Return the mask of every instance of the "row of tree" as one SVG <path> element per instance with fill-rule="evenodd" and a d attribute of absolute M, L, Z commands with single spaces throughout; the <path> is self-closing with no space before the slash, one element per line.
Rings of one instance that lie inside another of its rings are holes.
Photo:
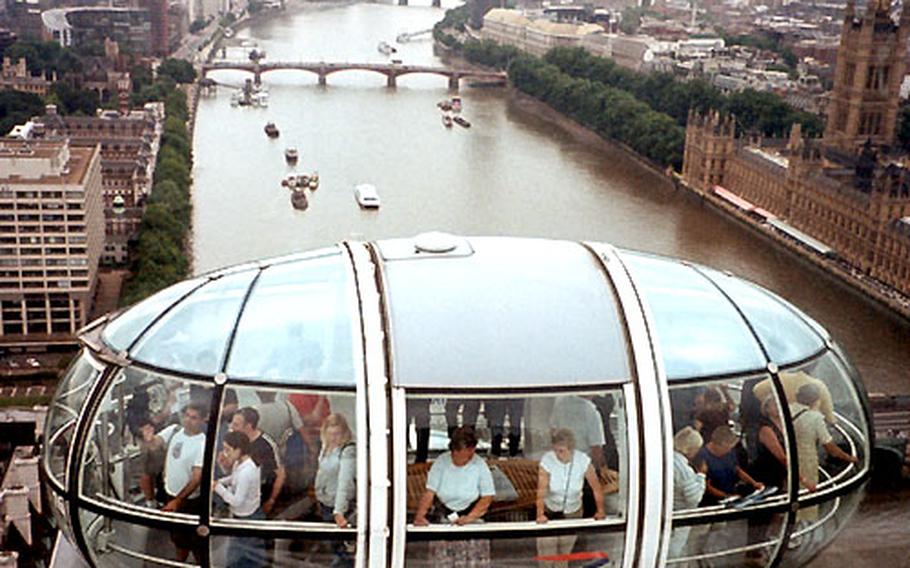
<path fill-rule="evenodd" d="M 510 81 L 519 90 L 541 100 L 604 137 L 627 145 L 638 153 L 663 166 L 671 165 L 681 169 L 685 136 L 685 129 L 666 114 L 655 110 L 626 91 L 589 78 L 574 77 L 549 61 L 524 54 L 510 46 L 500 46 L 492 41 L 466 43 L 462 53 L 469 61 L 508 70 Z"/>
<path fill-rule="evenodd" d="M 157 88 L 161 90 L 169 89 L 164 97 L 166 118 L 160 149 L 158 154 L 151 193 L 147 202 L 137 241 L 131 255 L 133 262 L 131 269 L 132 275 L 123 290 L 121 305 L 128 305 L 183 279 L 188 275 L 190 267 L 189 259 L 185 251 L 191 224 L 192 207 L 190 197 L 192 158 L 191 144 L 187 130 L 188 110 L 186 93 L 169 77 L 159 79 L 161 83 Z"/>
<path fill-rule="evenodd" d="M 710 109 L 735 115 L 740 131 L 756 131 L 768 136 L 786 136 L 792 124 L 797 121 L 803 125 L 803 131 L 811 136 L 820 136 L 824 129 L 824 122 L 815 115 L 794 109 L 776 94 L 748 89 L 727 95 L 703 79 L 682 81 L 670 73 L 641 73 L 620 67 L 611 60 L 595 56 L 580 48 L 556 48 L 546 54 L 545 59 L 573 77 L 590 79 L 627 91 L 656 110 L 672 116 L 680 126 L 685 126 L 690 108 L 703 111 Z"/>
<path fill-rule="evenodd" d="M 470 3 L 465 3 L 458 7 L 448 10 L 445 14 L 443 19 L 435 24 L 433 30 L 433 36 L 435 41 L 449 48 L 457 49 L 459 46 L 459 42 L 457 38 L 449 33 L 447 30 L 455 30 L 461 33 L 465 33 L 465 27 L 470 16 Z"/>
<path fill-rule="evenodd" d="M 821 136 L 825 125 L 819 117 L 791 108 L 778 95 L 749 89 L 727 95 L 703 79 L 682 81 L 670 73 L 641 73 L 620 67 L 611 60 L 595 56 L 580 48 L 557 48 L 549 51 L 542 60 L 522 53 L 515 47 L 503 46 L 491 41 L 469 41 L 460 47 L 465 58 L 472 62 L 509 71 L 510 80 L 517 88 L 540 99 L 604 136 L 623 143 L 660 164 L 680 167 L 684 148 L 684 130 L 690 109 L 701 111 L 715 110 L 734 115 L 740 132 L 760 132 L 767 136 L 786 136 L 792 124 L 798 121 L 809 136 Z"/>

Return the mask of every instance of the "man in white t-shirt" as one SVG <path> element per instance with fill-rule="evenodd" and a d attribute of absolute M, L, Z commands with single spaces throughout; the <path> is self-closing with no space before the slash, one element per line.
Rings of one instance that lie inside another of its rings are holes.
<path fill-rule="evenodd" d="M 207 415 L 205 407 L 199 403 L 191 402 L 184 410 L 181 426 L 171 424 L 156 435 L 163 441 L 167 449 L 164 470 L 164 483 L 168 501 L 161 510 L 197 515 L 201 514 L 202 506 L 200 495 L 200 487 L 205 444 L 205 435 L 203 428 Z M 182 562 L 186 561 L 191 550 L 197 562 L 201 562 L 203 542 L 190 530 L 181 530 L 170 534 L 177 549 L 177 559 Z"/>

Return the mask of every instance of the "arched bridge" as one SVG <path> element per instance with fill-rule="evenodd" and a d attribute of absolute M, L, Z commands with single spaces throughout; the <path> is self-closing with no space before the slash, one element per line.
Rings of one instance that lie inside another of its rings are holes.
<path fill-rule="evenodd" d="M 272 71 L 283 70 L 295 70 L 306 71 L 316 74 L 320 85 L 325 85 L 327 76 L 333 73 L 349 70 L 357 70 L 372 71 L 387 76 L 387 86 L 394 87 L 398 76 L 418 73 L 439 75 L 447 77 L 450 89 L 457 89 L 461 78 L 471 78 L 489 81 L 498 81 L 506 82 L 507 76 L 505 72 L 500 72 L 415 65 L 406 65 L 390 63 L 338 63 L 316 62 L 270 62 L 266 63 L 250 62 L 251 63 L 220 61 L 202 65 L 202 76 L 205 77 L 209 72 L 219 70 L 237 70 L 252 73 L 256 84 L 260 84 L 262 74 Z"/>

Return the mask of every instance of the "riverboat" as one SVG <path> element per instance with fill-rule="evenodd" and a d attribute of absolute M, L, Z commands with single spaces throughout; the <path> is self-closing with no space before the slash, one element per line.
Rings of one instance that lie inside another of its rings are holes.
<path fill-rule="evenodd" d="M 298 186 L 298 175 L 293 173 L 286 175 L 286 177 L 281 181 L 281 185 L 288 188 L 292 190 Z"/>
<path fill-rule="evenodd" d="M 437 107 L 444 111 L 449 111 L 452 109 L 451 102 L 446 99 L 441 101 L 437 102 Z"/>
<path fill-rule="evenodd" d="M 280 134 L 280 133 L 276 125 L 272 122 L 268 122 L 263 129 L 269 138 L 277 138 Z"/>
<path fill-rule="evenodd" d="M 379 52 L 385 55 L 389 55 L 397 53 L 397 49 L 386 42 L 382 41 L 378 44 L 377 48 Z"/>
<path fill-rule="evenodd" d="M 465 128 L 469 128 L 471 127 L 471 123 L 466 119 L 462 116 L 458 115 L 460 116 L 454 116 L 453 121 L 454 119 L 454 122 Z"/>
<path fill-rule="evenodd" d="M 308 208 L 308 199 L 305 191 L 302 187 L 292 190 L 290 199 L 293 207 L 299 210 L 304 210 Z"/>
<path fill-rule="evenodd" d="M 294 147 L 287 147 L 285 150 L 285 158 L 287 162 L 292 164 L 297 162 L 299 158 L 299 154 L 298 150 Z"/>
<path fill-rule="evenodd" d="M 448 113 L 444 113 L 442 116 L 442 121 L 443 125 L 447 128 L 451 128 L 453 124 L 453 120 L 452 116 Z"/>
<path fill-rule="evenodd" d="M 357 202 L 361 208 L 368 209 L 379 209 L 381 202 L 377 190 L 372 184 L 358 184 L 354 189 L 354 195 Z"/>
<path fill-rule="evenodd" d="M 309 178 L 308 182 L 308 186 L 312 192 L 319 188 L 319 176 L 318 172 L 314 172 Z"/>

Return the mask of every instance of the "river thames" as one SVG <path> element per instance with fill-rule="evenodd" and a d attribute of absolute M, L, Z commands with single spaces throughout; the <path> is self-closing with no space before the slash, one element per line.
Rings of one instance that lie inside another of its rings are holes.
<path fill-rule="evenodd" d="M 535 103 L 505 89 L 465 87 L 460 90 L 472 128 L 443 128 L 436 103 L 449 95 L 444 76 L 399 76 L 397 89 L 386 88 L 384 75 L 353 70 L 330 75 L 326 87 L 319 86 L 315 75 L 298 71 L 275 71 L 262 76 L 271 96 L 268 108 L 231 107 L 229 88 L 200 100 L 194 134 L 194 187 L 193 256 L 195 273 L 254 259 L 322 247 L 344 239 L 376 239 L 439 230 L 468 235 L 509 235 L 603 241 L 626 248 L 683 258 L 732 272 L 775 291 L 821 322 L 851 355 L 871 392 L 910 393 L 910 325 L 859 296 L 833 279 L 673 188 L 668 181 Z M 244 60 L 252 42 L 266 53 L 269 61 L 389 62 L 376 46 L 382 40 L 394 45 L 397 34 L 430 28 L 445 11 L 425 5 L 398 6 L 389 4 L 309 5 L 241 29 L 225 52 L 228 59 Z M 908 507 L 896 507 L 891 503 L 865 504 L 851 527 L 813 565 L 853 557 L 860 563 L 869 550 L 908 562 Z M 295 211 L 279 181 L 290 171 L 282 152 L 293 144 L 302 154 L 296 171 L 319 171 L 321 182 L 306 211 Z M 398 46 L 403 64 L 444 65 L 427 36 Z M 383 203 L 379 211 L 361 211 L 352 197 L 352 187 L 361 181 L 376 184 Z M 249 74 L 220 70 L 212 75 L 218 82 L 239 86 Z M 266 121 L 275 121 L 282 135 L 269 140 L 262 131 Z"/>

